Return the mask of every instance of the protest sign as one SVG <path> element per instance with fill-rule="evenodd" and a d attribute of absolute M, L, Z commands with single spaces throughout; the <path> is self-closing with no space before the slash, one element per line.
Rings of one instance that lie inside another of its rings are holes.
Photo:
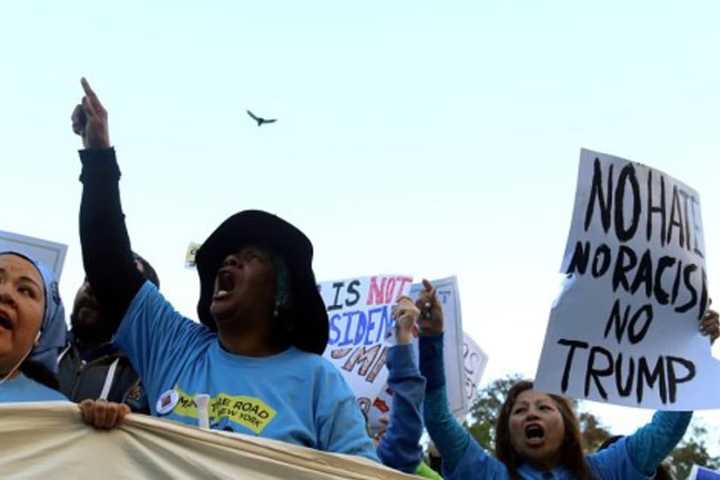
<path fill-rule="evenodd" d="M 697 465 L 694 465 L 688 478 L 688 480 L 720 480 L 720 471 L 711 470 Z"/>
<path fill-rule="evenodd" d="M 720 407 L 720 363 L 711 356 L 709 339 L 700 335 L 697 325 L 708 304 L 704 241 L 699 196 L 692 188 L 661 172 L 640 164 L 583 149 L 581 153 L 576 197 L 571 228 L 561 269 L 567 276 L 563 290 L 552 309 L 536 377 L 536 388 L 573 397 L 639 407 L 670 410 L 694 410 Z"/>
<path fill-rule="evenodd" d="M 484 367 L 477 362 L 482 363 L 482 359 L 473 354 L 471 350 L 465 350 L 464 339 L 462 332 L 462 318 L 458 285 L 456 277 L 451 277 L 431 281 L 437 292 L 438 298 L 442 305 L 443 309 L 445 329 L 444 338 L 444 360 L 448 401 L 451 412 L 459 418 L 465 418 L 469 405 L 467 394 L 467 368 L 471 368 L 473 372 L 473 379 L 478 381 Z M 389 417 L 392 407 L 392 392 L 389 386 L 385 383 L 368 405 L 367 413 L 371 429 L 376 429 L 380 427 L 380 417 Z M 423 287 L 421 283 L 411 285 L 410 295 L 415 301 Z M 415 344 L 417 359 L 417 340 Z"/>
<path fill-rule="evenodd" d="M 488 356 L 467 333 L 464 334 L 463 355 L 465 378 L 465 384 L 466 404 L 469 409 L 478 394 L 478 388 L 488 361 Z"/>
<path fill-rule="evenodd" d="M 465 392 L 465 377 L 463 351 L 463 338 L 462 316 L 458 284 L 455 276 L 433 280 L 431 282 L 436 290 L 438 298 L 442 304 L 444 319 L 444 358 L 446 385 L 450 409 L 453 414 L 459 417 L 464 417 L 467 412 L 468 404 Z M 412 298 L 416 299 L 422 289 L 422 283 L 412 284 L 410 292 Z"/>
<path fill-rule="evenodd" d="M 196 267 L 196 258 L 197 252 L 201 246 L 201 244 L 196 242 L 190 242 L 186 251 L 185 260 L 185 268 L 191 269 Z"/>
<path fill-rule="evenodd" d="M 393 329 L 392 307 L 400 296 L 408 294 L 412 280 L 412 276 L 394 275 L 378 275 L 370 277 L 359 277 L 343 280 L 320 283 L 318 287 L 327 309 L 329 320 L 329 336 L 328 345 L 323 355 L 341 371 L 358 399 L 362 409 L 367 412 L 372 401 L 379 393 L 386 381 L 387 375 L 385 364 L 388 347 L 384 340 Z"/>
<path fill-rule="evenodd" d="M 19 252 L 40 261 L 53 271 L 58 281 L 59 281 L 63 268 L 68 246 L 67 245 L 9 232 L 0 231 L 0 252 L 10 250 Z"/>

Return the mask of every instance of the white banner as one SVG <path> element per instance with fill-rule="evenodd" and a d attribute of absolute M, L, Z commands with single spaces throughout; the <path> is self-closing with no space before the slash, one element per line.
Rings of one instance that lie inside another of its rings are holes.
<path fill-rule="evenodd" d="M 83 424 L 77 405 L 67 402 L 0 403 L 0 479 L 89 479 L 108 478 L 197 479 L 201 478 L 270 480 L 401 479 L 417 478 L 390 469 L 363 458 L 324 452 L 273 440 L 228 432 L 204 430 L 148 416 L 133 414 L 126 417 L 121 426 L 110 431 L 97 431 Z"/>
<path fill-rule="evenodd" d="M 720 363 L 711 356 L 709 339 L 700 335 L 698 326 L 708 302 L 705 268 L 705 248 L 698 193 L 690 187 L 663 173 L 640 164 L 583 149 L 581 155 L 576 196 L 571 228 L 561 269 L 568 275 L 564 288 L 552 309 L 536 377 L 536 388 L 578 398 L 653 409 L 679 410 L 720 408 Z"/>

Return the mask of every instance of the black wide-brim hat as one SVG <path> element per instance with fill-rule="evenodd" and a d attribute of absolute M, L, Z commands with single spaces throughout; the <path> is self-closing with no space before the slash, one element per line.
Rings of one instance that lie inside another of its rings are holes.
<path fill-rule="evenodd" d="M 267 248 L 284 260 L 287 266 L 293 303 L 295 325 L 291 334 L 291 344 L 302 350 L 321 355 L 326 348 L 329 332 L 328 317 L 324 303 L 320 295 L 312 268 L 313 246 L 305 234 L 289 223 L 275 215 L 260 210 L 246 210 L 229 217 L 211 234 L 197 251 L 196 263 L 200 279 L 200 297 L 197 309 L 200 321 L 214 332 L 218 328 L 210 311 L 214 290 L 215 278 L 226 257 L 249 245 Z"/>

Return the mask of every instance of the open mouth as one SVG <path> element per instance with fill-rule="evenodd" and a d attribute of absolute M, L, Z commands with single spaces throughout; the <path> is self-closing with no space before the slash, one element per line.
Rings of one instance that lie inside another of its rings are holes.
<path fill-rule="evenodd" d="M 2 328 L 8 330 L 13 330 L 13 324 L 11 320 L 10 320 L 6 317 L 2 315 L 0 315 L 0 328 Z"/>
<path fill-rule="evenodd" d="M 216 286 L 215 293 L 212 300 L 221 300 L 229 296 L 235 286 L 235 281 L 233 275 L 229 272 L 225 270 L 220 270 L 217 275 L 216 282 Z"/>
<path fill-rule="evenodd" d="M 544 438 L 544 430 L 541 425 L 535 424 L 530 424 L 525 429 L 525 434 L 528 441 L 528 444 L 535 445 L 541 444 Z"/>

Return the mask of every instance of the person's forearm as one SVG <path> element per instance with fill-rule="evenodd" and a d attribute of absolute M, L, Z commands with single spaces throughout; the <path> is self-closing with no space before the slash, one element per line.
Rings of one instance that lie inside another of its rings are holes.
<path fill-rule="evenodd" d="M 627 439 L 627 445 L 628 453 L 634 466 L 641 472 L 650 475 L 654 473 L 658 465 L 667 457 L 684 435 L 692 416 L 692 412 L 675 412 L 659 411 L 654 414 L 650 423 L 642 427 Z"/>
<path fill-rule="evenodd" d="M 420 371 L 426 379 L 426 394 L 424 408 L 424 416 L 425 424 L 429 434 L 441 455 L 447 471 L 453 471 L 467 449 L 471 439 L 468 433 L 457 421 L 449 410 L 443 369 L 443 335 L 420 336 Z"/>
<path fill-rule="evenodd" d="M 421 411 L 425 388 L 425 380 L 420 374 L 414 356 L 412 344 L 400 344 L 390 348 L 388 352 L 387 367 L 389 372 L 388 379 L 388 386 L 393 392 L 390 422 L 387 431 L 380 441 L 377 450 L 381 461 L 386 465 L 408 473 L 414 473 L 422 457 L 422 449 L 419 442 L 423 431 L 422 415 Z"/>
<path fill-rule="evenodd" d="M 81 177 L 83 188 L 80 212 L 80 234 L 84 266 L 87 278 L 105 313 L 106 327 L 110 333 L 115 331 L 134 296 L 143 284 L 143 278 L 136 268 L 131 249 L 120 201 L 119 186 L 120 172 L 115 159 L 115 151 L 111 148 L 82 150 L 80 154 L 83 166 Z"/>

